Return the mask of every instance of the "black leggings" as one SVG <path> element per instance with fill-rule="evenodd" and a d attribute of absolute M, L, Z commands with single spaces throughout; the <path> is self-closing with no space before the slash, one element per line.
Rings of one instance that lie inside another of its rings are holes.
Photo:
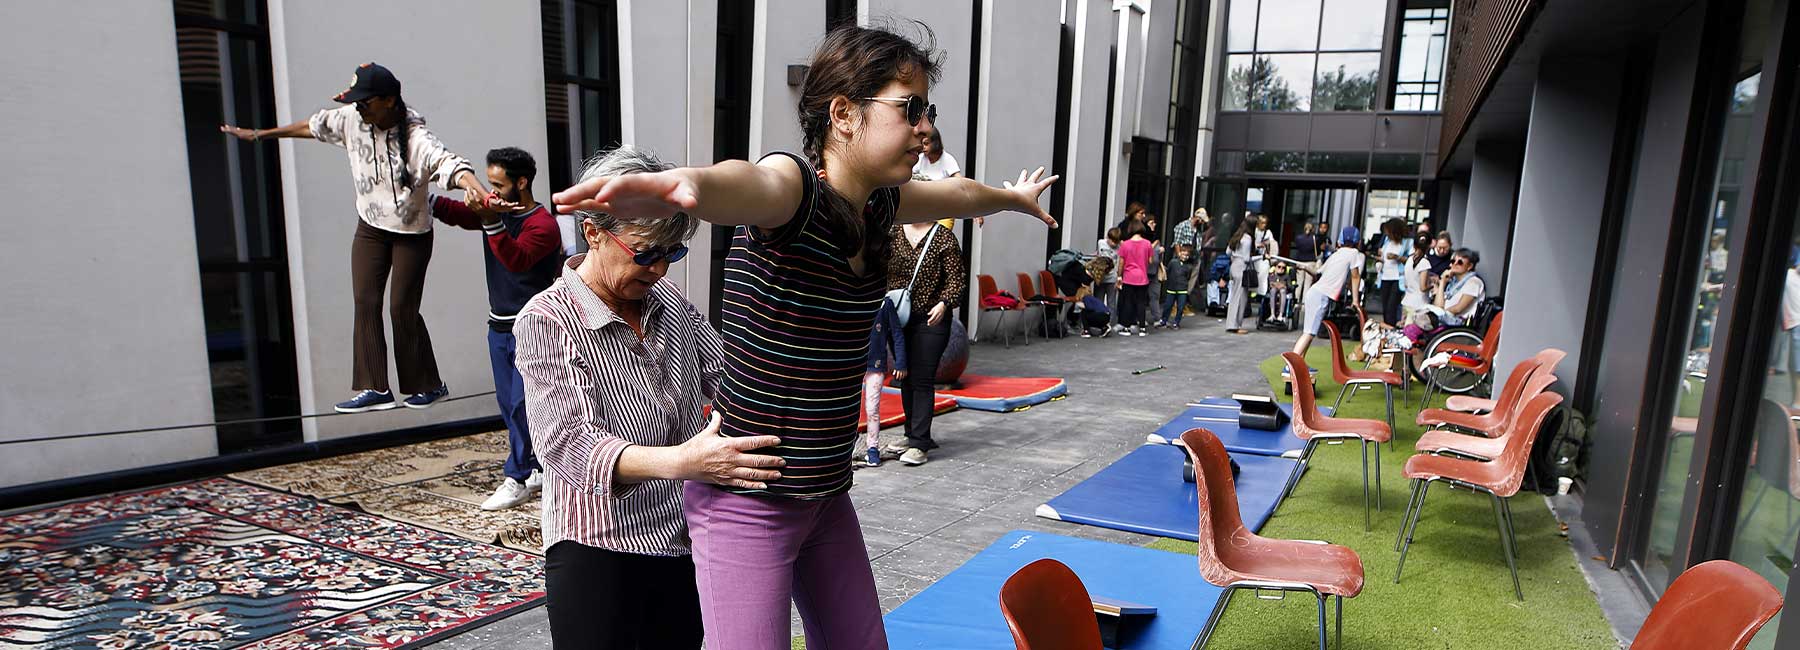
<path fill-rule="evenodd" d="M 1400 281 L 1394 280 L 1383 280 L 1381 284 L 1380 291 L 1384 320 L 1389 326 L 1398 325 L 1401 314 L 1400 297 L 1401 291 Z"/>
<path fill-rule="evenodd" d="M 912 315 L 903 330 L 907 348 L 907 378 L 901 382 L 901 396 L 906 419 L 906 438 L 909 446 L 929 451 L 938 447 L 931 435 L 935 396 L 935 378 L 951 332 L 951 324 L 949 314 L 936 326 L 927 325 L 928 316 L 923 311 Z"/>
<path fill-rule="evenodd" d="M 670 648 L 699 649 L 704 634 L 691 556 L 661 557 L 611 551 L 562 540 L 547 550 L 545 566 L 548 616 L 553 645 L 559 650 L 643 650 Z"/>
<path fill-rule="evenodd" d="M 1120 326 L 1144 326 L 1149 306 L 1149 285 L 1122 285 L 1119 312 Z"/>

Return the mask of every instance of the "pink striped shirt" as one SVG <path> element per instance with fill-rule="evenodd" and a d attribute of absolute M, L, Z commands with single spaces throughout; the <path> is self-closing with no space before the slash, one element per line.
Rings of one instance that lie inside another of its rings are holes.
<path fill-rule="evenodd" d="M 643 301 L 643 340 L 581 281 L 575 270 L 584 254 L 567 259 L 561 278 L 525 304 L 513 328 L 518 344 L 516 364 L 523 378 L 533 446 L 545 472 L 542 521 L 544 550 L 563 540 L 614 551 L 657 556 L 687 555 L 691 550 L 681 507 L 679 480 L 657 480 L 622 485 L 615 480 L 616 461 L 629 445 L 669 446 L 683 443 L 706 425 L 701 410 L 717 392 L 723 355 L 717 333 L 668 279 L 658 282 Z"/>

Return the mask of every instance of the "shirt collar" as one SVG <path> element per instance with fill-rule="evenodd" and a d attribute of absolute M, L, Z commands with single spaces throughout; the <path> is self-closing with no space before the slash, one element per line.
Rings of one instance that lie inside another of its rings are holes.
<path fill-rule="evenodd" d="M 582 326 L 587 329 L 597 331 L 613 323 L 626 324 L 615 311 L 605 304 L 581 278 L 577 269 L 587 253 L 581 253 L 570 257 L 565 261 L 562 276 L 568 291 L 573 297 Z M 644 298 L 643 318 L 645 330 L 649 332 L 649 324 L 661 311 L 666 298 L 662 293 L 670 290 L 664 281 L 659 280 Z"/>

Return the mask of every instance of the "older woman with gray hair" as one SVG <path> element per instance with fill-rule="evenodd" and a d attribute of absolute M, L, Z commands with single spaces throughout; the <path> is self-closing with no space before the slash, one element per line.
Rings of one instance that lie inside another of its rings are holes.
<path fill-rule="evenodd" d="M 702 638 L 700 609 L 681 496 L 684 479 L 758 490 L 779 477 L 782 458 L 745 452 L 780 443 L 775 436 L 732 438 L 718 436 L 718 415 L 705 419 L 702 408 L 714 397 L 721 377 L 723 352 L 717 333 L 665 275 L 670 264 L 684 256 L 697 222 L 684 213 L 668 219 L 625 219 L 598 212 L 580 212 L 580 227 L 589 252 L 568 258 L 558 280 L 527 303 L 514 326 L 533 442 L 546 473 L 542 516 L 549 616 L 553 643 L 558 648 L 699 648 Z M 581 179 L 667 170 L 672 166 L 629 144 L 590 160 Z"/>

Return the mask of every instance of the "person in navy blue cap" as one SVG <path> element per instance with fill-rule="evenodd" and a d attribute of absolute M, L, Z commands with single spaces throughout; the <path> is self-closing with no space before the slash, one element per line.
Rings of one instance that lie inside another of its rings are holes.
<path fill-rule="evenodd" d="M 1359 250 L 1360 230 L 1354 226 L 1346 226 L 1340 231 L 1339 246 L 1321 265 L 1317 280 L 1308 288 L 1304 296 L 1303 316 L 1305 320 L 1303 330 L 1293 349 L 1296 354 L 1305 355 L 1314 337 L 1318 335 L 1327 313 L 1346 297 L 1352 305 L 1361 304 L 1361 272 L 1365 263 L 1365 255 Z"/>
<path fill-rule="evenodd" d="M 348 86 L 332 99 L 348 106 L 321 110 L 305 120 L 270 129 L 249 129 L 221 124 L 220 131 L 250 142 L 270 138 L 313 139 L 345 148 L 350 164 L 358 218 L 350 254 L 354 306 L 352 398 L 334 405 L 337 412 L 350 413 L 390 409 L 402 406 L 424 409 L 449 395 L 439 373 L 427 328 L 419 312 L 425 276 L 433 245 L 428 185 L 437 185 L 446 191 L 463 190 L 466 203 L 479 205 L 488 194 L 468 160 L 445 147 L 427 127 L 422 116 L 406 107 L 399 80 L 387 68 L 372 62 L 358 65 Z M 400 390 L 410 396 L 398 402 L 389 389 L 386 343 L 381 313 L 391 274 L 393 298 L 389 307 Z"/>

